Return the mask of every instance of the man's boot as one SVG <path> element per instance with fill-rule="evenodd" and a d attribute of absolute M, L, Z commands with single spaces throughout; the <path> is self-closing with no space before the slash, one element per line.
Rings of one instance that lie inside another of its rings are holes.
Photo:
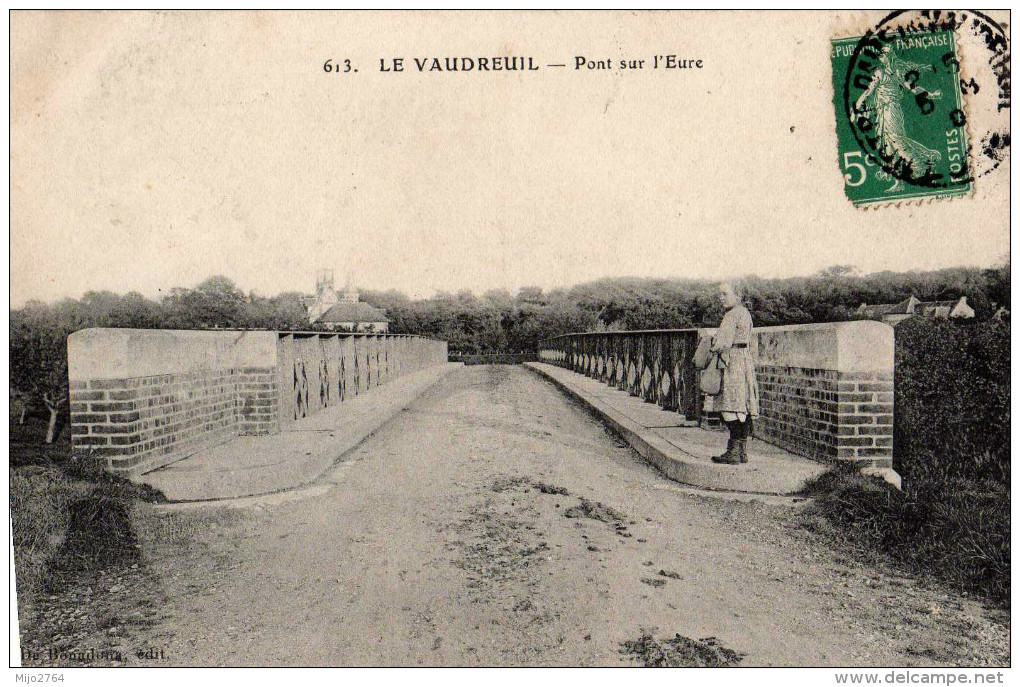
<path fill-rule="evenodd" d="M 737 435 L 739 422 L 724 422 L 729 430 L 729 437 L 726 450 L 723 454 L 711 458 L 712 462 L 719 464 L 724 464 L 735 465 L 740 463 L 740 458 L 737 452 Z"/>

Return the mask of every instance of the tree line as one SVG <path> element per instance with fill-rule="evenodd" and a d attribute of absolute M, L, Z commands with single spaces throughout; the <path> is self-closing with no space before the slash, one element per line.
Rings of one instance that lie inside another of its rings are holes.
<path fill-rule="evenodd" d="M 683 328 L 717 325 L 724 312 L 716 297 L 715 281 L 680 279 L 607 278 L 566 288 L 547 290 L 526 286 L 515 293 L 494 289 L 478 296 L 469 291 L 442 293 L 423 299 L 412 299 L 398 291 L 363 291 L 361 300 L 387 311 L 391 332 L 421 335 L 448 341 L 451 353 L 531 353 L 546 338 L 570 332 Z M 66 336 L 79 329 L 95 327 L 191 329 L 232 328 L 292 330 L 319 329 L 308 323 L 300 292 L 288 292 L 269 297 L 244 292 L 226 277 L 213 276 L 193 288 L 175 288 L 155 301 L 136 292 L 120 295 L 107 291 L 90 291 L 79 299 L 67 298 L 50 304 L 34 301 L 10 312 L 10 387 L 12 407 L 23 421 L 26 412 L 46 411 L 51 422 L 47 440 L 53 441 L 58 415 L 67 402 Z M 855 319 L 857 305 L 899 302 L 912 295 L 922 300 L 946 300 L 966 296 L 980 319 L 989 319 L 1001 308 L 1009 308 L 1009 263 L 987 269 L 957 268 L 920 272 L 883 272 L 858 276 L 850 266 L 835 266 L 809 277 L 774 279 L 748 277 L 739 282 L 757 326 L 762 326 Z"/>
<path fill-rule="evenodd" d="M 504 290 L 489 291 L 479 297 L 467 290 L 452 294 L 441 293 L 427 299 L 413 300 L 397 292 L 364 292 L 361 298 L 388 311 L 392 331 L 420 334 L 448 340 L 451 351 L 463 353 L 515 353 L 533 351 L 541 340 L 560 334 L 583 331 L 664 329 L 716 326 L 724 313 L 716 295 L 717 281 L 681 279 L 607 278 L 566 288 L 544 291 L 537 287 L 524 287 L 514 294 Z M 1010 308 L 1009 263 L 986 269 L 954 268 L 934 271 L 888 272 L 859 275 L 850 266 L 835 266 L 809 277 L 774 279 L 748 277 L 738 281 L 756 326 L 765 326 L 858 319 L 856 311 L 860 303 L 877 304 L 901 302 L 912 295 L 923 301 L 956 299 L 965 295 L 979 320 L 991 318 L 1001 308 Z"/>

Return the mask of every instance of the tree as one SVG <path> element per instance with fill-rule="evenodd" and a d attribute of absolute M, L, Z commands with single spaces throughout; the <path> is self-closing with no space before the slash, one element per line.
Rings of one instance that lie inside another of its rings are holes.
<path fill-rule="evenodd" d="M 217 275 L 204 280 L 195 289 L 177 288 L 172 289 L 164 302 L 167 312 L 168 323 L 175 328 L 244 327 L 247 301 L 244 295 L 230 279 Z"/>
<path fill-rule="evenodd" d="M 52 308 L 39 304 L 30 304 L 20 311 L 15 311 L 11 317 L 10 350 L 10 382 L 25 404 L 47 409 L 49 415 L 45 443 L 52 444 L 57 438 L 60 427 L 58 423 L 60 410 L 67 403 L 68 391 L 66 340 L 68 335 L 80 327 L 73 308 L 66 301 Z"/>
<path fill-rule="evenodd" d="M 519 289 L 517 296 L 518 301 L 522 303 L 528 303 L 536 305 L 546 305 L 548 301 L 544 295 L 541 287 L 535 286 L 524 286 Z"/>
<path fill-rule="evenodd" d="M 515 296 L 503 290 L 492 290 L 479 299 L 469 291 L 436 294 L 430 298 L 412 300 L 398 291 L 365 291 L 363 300 L 387 311 L 391 333 L 414 334 L 448 341 L 451 351 L 467 353 L 498 353 L 534 351 L 543 340 L 566 333 L 592 331 L 599 327 L 629 330 L 716 326 L 723 315 L 713 280 L 611 278 L 545 291 L 536 286 L 522 287 Z M 79 300 L 68 299 L 49 305 L 33 301 L 11 312 L 10 349 L 10 390 L 12 403 L 50 412 L 49 440 L 54 440 L 59 429 L 57 417 L 67 398 L 66 336 L 83 327 L 193 328 L 236 327 L 267 329 L 323 329 L 308 325 L 301 293 L 289 292 L 269 297 L 252 293 L 246 296 L 227 277 L 213 276 L 192 288 L 174 288 L 159 303 L 134 292 L 122 296 L 106 291 L 89 291 Z M 843 320 L 851 318 L 859 303 L 894 303 L 913 295 L 923 299 L 951 299 L 966 295 L 982 320 L 991 318 L 998 308 L 1010 305 L 1010 268 L 1007 256 L 1001 264 L 988 269 L 954 268 L 925 272 L 883 272 L 860 276 L 851 266 L 835 265 L 812 276 L 782 279 L 744 278 L 745 300 L 758 326 Z"/>
<path fill-rule="evenodd" d="M 109 314 L 109 320 L 104 326 L 148 329 L 161 327 L 163 315 L 160 305 L 137 292 L 129 292 L 119 300 Z"/>
<path fill-rule="evenodd" d="M 307 329 L 309 326 L 306 308 L 302 302 L 302 294 L 295 292 L 287 292 L 271 297 L 263 297 L 251 292 L 244 309 L 243 326 L 257 329 L 284 330 Z"/>
<path fill-rule="evenodd" d="M 860 273 L 854 265 L 834 265 L 821 270 L 818 274 L 819 277 L 826 278 L 832 278 L 856 276 Z"/>
<path fill-rule="evenodd" d="M 990 308 L 993 313 L 1000 308 L 1010 309 L 1010 264 L 1008 255 L 1003 263 L 985 271 L 984 275 Z"/>

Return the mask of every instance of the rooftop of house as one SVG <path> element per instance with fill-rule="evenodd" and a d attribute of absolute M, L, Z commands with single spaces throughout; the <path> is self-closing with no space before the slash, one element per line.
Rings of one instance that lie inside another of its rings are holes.
<path fill-rule="evenodd" d="M 902 314 L 911 314 L 911 308 L 912 304 L 916 306 L 919 302 L 911 296 L 901 302 L 890 304 L 886 304 L 868 305 L 863 303 L 858 307 L 859 311 L 866 312 L 875 316 Z"/>
<path fill-rule="evenodd" d="M 959 302 L 958 298 L 953 300 L 925 301 L 918 302 L 915 307 L 947 307 L 951 308 L 956 306 Z"/>
<path fill-rule="evenodd" d="M 913 314 L 919 310 L 923 312 L 941 308 L 954 309 L 962 300 L 966 305 L 966 297 L 956 299 L 933 301 L 921 301 L 912 296 L 898 303 L 869 305 L 862 303 L 858 308 L 858 312 L 865 313 L 871 316 L 897 315 L 901 314 L 906 315 Z"/>
<path fill-rule="evenodd" d="M 363 302 L 341 302 L 331 307 L 316 320 L 319 322 L 389 322 L 385 311 Z"/>

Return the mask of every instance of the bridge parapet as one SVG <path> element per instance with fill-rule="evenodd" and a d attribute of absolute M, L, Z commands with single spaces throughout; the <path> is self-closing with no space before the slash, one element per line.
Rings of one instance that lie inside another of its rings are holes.
<path fill-rule="evenodd" d="M 702 329 L 679 329 L 624 332 L 608 332 L 568 334 L 543 342 L 539 348 L 539 360 L 555 364 L 596 379 L 682 415 L 693 424 L 697 424 L 702 416 L 703 402 L 698 386 L 698 373 L 692 361 Z"/>
<path fill-rule="evenodd" d="M 762 412 L 755 422 L 755 436 L 800 455 L 826 462 L 850 459 L 877 468 L 892 468 L 893 450 L 894 347 L 893 328 L 871 320 L 755 328 L 753 342 Z M 699 422 L 711 411 L 711 398 L 700 393 L 692 360 L 699 338 L 714 334 L 714 329 L 568 334 L 542 343 L 539 359 L 603 381 L 682 415 L 686 421 Z"/>
<path fill-rule="evenodd" d="M 825 461 L 852 460 L 878 468 L 892 468 L 893 453 L 894 383 L 894 329 L 885 323 L 870 321 L 843 322 L 759 328 L 755 330 L 758 382 L 762 408 L 754 433 L 769 442 L 801 455 Z"/>
<path fill-rule="evenodd" d="M 400 376 L 446 363 L 447 343 L 408 335 L 316 332 L 145 330 L 133 329 L 85 329 L 68 337 L 68 352 L 72 446 L 77 453 L 90 452 L 105 458 L 110 471 L 137 474 L 160 467 L 236 436 L 274 434 L 301 419 Z"/>

